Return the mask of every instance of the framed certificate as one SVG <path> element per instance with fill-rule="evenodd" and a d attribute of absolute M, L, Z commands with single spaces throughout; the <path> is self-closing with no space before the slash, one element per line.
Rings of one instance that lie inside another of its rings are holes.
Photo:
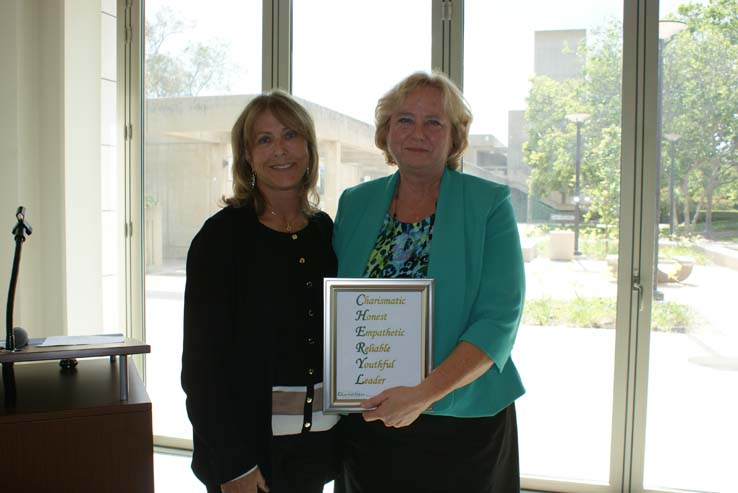
<path fill-rule="evenodd" d="M 429 375 L 432 365 L 433 279 L 371 279 L 327 278 L 324 282 L 325 323 L 324 328 L 324 412 L 331 413 L 359 412 L 364 410 L 358 403 L 391 387 L 416 385 Z"/>

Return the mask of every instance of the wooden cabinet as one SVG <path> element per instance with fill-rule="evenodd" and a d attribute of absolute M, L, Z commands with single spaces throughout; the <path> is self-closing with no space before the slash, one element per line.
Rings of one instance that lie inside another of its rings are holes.
<path fill-rule="evenodd" d="M 128 400 L 120 400 L 120 364 L 110 357 L 81 360 L 74 370 L 62 370 L 57 361 L 16 363 L 12 369 L 15 385 L 15 399 L 7 392 L 11 390 L 8 378 L 11 369 L 5 367 L 0 395 L 0 491 L 9 493 L 32 492 L 117 492 L 154 493 L 151 404 L 134 364 L 128 364 Z"/>

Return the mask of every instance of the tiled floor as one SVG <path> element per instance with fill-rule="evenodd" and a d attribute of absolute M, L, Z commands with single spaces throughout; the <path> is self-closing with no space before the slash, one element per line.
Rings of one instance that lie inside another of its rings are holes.
<path fill-rule="evenodd" d="M 155 483 L 155 489 L 156 493 L 168 493 L 172 492 L 181 493 L 205 493 L 204 487 L 195 477 L 190 468 L 190 456 L 186 455 L 168 453 L 163 451 L 157 451 L 154 455 Z M 322 493 L 333 493 L 333 484 L 329 482 Z M 526 493 L 526 489 L 521 493 Z"/>
<path fill-rule="evenodd" d="M 156 493 L 206 493 L 203 485 L 199 482 L 190 469 L 191 456 L 176 455 L 168 453 L 156 452 L 154 458 L 155 489 Z"/>
<path fill-rule="evenodd" d="M 190 468 L 191 456 L 170 453 L 163 451 L 157 451 L 154 455 L 155 489 L 156 493 L 205 493 L 205 489 L 193 474 Z M 333 486 L 332 483 L 325 486 L 324 493 L 333 493 Z"/>

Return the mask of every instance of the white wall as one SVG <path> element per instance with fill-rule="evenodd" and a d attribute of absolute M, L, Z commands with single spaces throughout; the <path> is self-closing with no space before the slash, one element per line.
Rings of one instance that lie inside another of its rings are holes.
<path fill-rule="evenodd" d="M 41 6 L 38 19 L 40 28 L 39 36 L 42 41 L 39 57 L 40 77 L 40 92 L 36 99 L 39 103 L 39 132 L 43 137 L 43 145 L 40 145 L 39 180 L 38 186 L 41 191 L 40 215 L 42 220 L 34 234 L 41 249 L 40 262 L 41 269 L 39 293 L 43 301 L 42 327 L 46 335 L 67 334 L 67 326 L 65 279 L 66 275 L 64 235 L 66 230 L 64 216 L 64 134 L 63 130 L 64 112 L 64 49 L 63 36 L 64 30 L 63 1 L 38 0 Z"/>
<path fill-rule="evenodd" d="M 10 230 L 12 226 L 12 214 L 18 204 L 20 193 L 19 189 L 18 148 L 19 144 L 18 137 L 18 46 L 17 24 L 18 10 L 17 2 L 0 2 L 0 59 L 3 63 L 0 72 L 0 188 L 0 258 L 0 286 L 4 285 L 9 277 L 13 246 Z M 4 307 L 7 292 L 2 297 Z M 5 327 L 3 323 L 3 335 Z"/>
<path fill-rule="evenodd" d="M 102 319 L 102 297 L 101 188 L 100 158 L 101 154 L 100 25 L 100 0 L 65 0 L 64 5 L 64 119 L 65 165 L 64 170 L 66 243 L 66 303 L 70 334 L 90 334 L 99 333 Z"/>
<path fill-rule="evenodd" d="M 38 184 L 40 172 L 40 154 L 39 149 L 40 135 L 35 131 L 39 128 L 40 114 L 37 100 L 40 89 L 39 73 L 40 69 L 39 59 L 40 47 L 39 34 L 40 30 L 37 22 L 39 6 L 36 2 L 23 2 L 19 5 L 17 25 L 22 27 L 16 35 L 18 56 L 17 128 L 18 156 L 17 160 L 19 205 L 27 205 L 30 223 L 33 227 L 33 210 L 40 210 L 41 196 Z M 24 245 L 21 269 L 24 281 L 21 287 L 21 302 L 18 306 L 19 319 L 32 333 L 36 333 L 35 327 L 39 326 L 42 321 L 42 311 L 34 309 L 35 292 L 40 285 L 40 268 L 39 264 L 45 236 L 42 228 L 37 236 L 31 236 Z"/>
<path fill-rule="evenodd" d="M 102 332 L 102 241 L 101 166 L 104 134 L 101 130 L 101 75 L 107 75 L 101 66 L 101 11 L 110 1 L 91 0 L 2 0 L 0 8 L 0 300 L 5 307 L 14 246 L 11 232 L 16 206 L 24 205 L 34 232 L 24 245 L 14 317 L 15 324 L 25 327 L 33 337 L 71 333 L 80 334 Z"/>
<path fill-rule="evenodd" d="M 120 186 L 124 181 L 124 170 L 122 164 L 118 159 L 119 125 L 117 114 L 118 103 L 117 98 L 118 85 L 117 62 L 117 16 L 115 0 L 101 0 L 100 53 L 101 125 L 100 171 L 102 247 L 102 321 L 100 332 L 122 332 L 125 325 L 123 305 L 125 301 L 122 286 L 124 269 L 123 245 L 125 240 L 122 225 L 124 221 L 122 195 Z"/>
<path fill-rule="evenodd" d="M 58 215 L 64 190 L 60 186 L 61 146 L 60 63 L 56 63 L 61 42 L 58 24 L 60 3 L 35 0 L 0 1 L 0 139 L 0 287 L 2 306 L 6 306 L 7 289 L 15 244 L 11 233 L 14 211 L 18 205 L 27 206 L 27 218 L 35 231 L 24 245 L 14 315 L 14 324 L 25 327 L 33 337 L 62 333 L 66 330 L 62 283 L 63 260 L 62 236 L 63 226 Z"/>

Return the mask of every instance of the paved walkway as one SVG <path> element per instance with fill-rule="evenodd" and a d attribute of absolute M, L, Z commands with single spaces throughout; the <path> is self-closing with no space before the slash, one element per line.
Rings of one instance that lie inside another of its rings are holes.
<path fill-rule="evenodd" d="M 646 487 L 731 493 L 738 492 L 738 474 L 734 473 L 738 438 L 738 305 L 737 300 L 738 270 L 709 263 L 695 266 L 690 276 L 681 283 L 665 283 L 658 286 L 666 301 L 688 305 L 696 313 L 695 322 L 682 333 L 652 333 L 650 349 L 645 477 Z M 576 478 L 607 482 L 609 476 L 615 331 L 611 330 L 562 327 L 522 326 L 514 354 L 529 392 L 519 401 L 522 473 L 565 479 Z M 571 261 L 553 261 L 539 257 L 526 264 L 527 299 L 571 299 L 597 297 L 616 298 L 617 284 L 604 261 L 581 258 Z"/>
<path fill-rule="evenodd" d="M 709 263 L 705 265 L 695 265 L 690 276 L 681 283 L 663 283 L 658 285 L 658 289 L 664 296 L 664 301 L 678 303 L 690 307 L 695 313 L 695 324 L 685 328 L 686 333 L 698 343 L 703 345 L 706 352 L 712 356 L 703 362 L 738 370 L 738 324 L 736 317 L 738 310 L 736 291 L 738 284 L 738 270 Z M 617 284 L 605 261 L 581 258 L 571 261 L 552 261 L 539 257 L 526 264 L 527 299 L 568 299 L 602 297 L 615 299 L 617 294 Z"/>

